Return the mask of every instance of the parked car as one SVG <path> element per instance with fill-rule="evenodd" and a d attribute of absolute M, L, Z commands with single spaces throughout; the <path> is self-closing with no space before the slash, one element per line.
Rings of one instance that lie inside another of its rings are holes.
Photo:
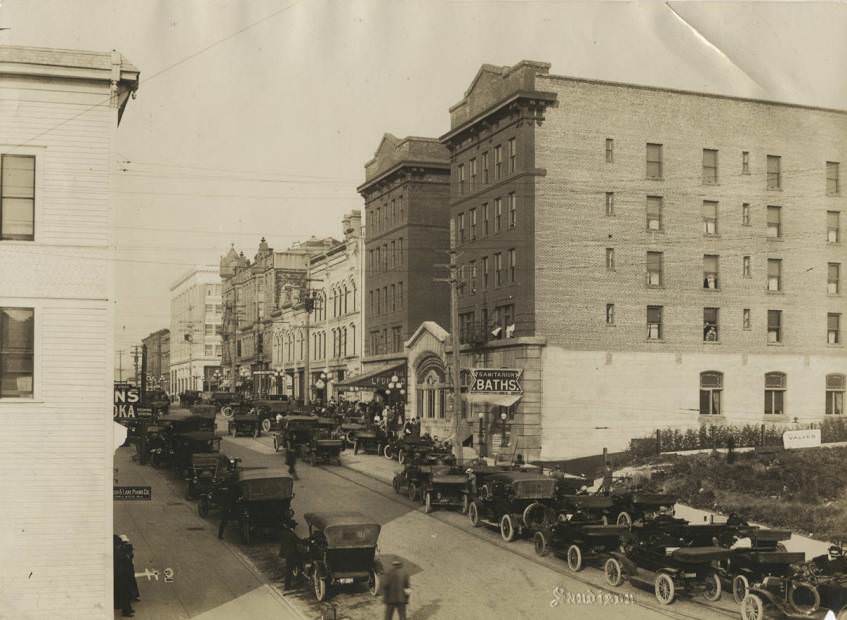
<path fill-rule="evenodd" d="M 424 507 L 426 513 L 430 513 L 438 508 L 461 508 L 463 512 L 467 510 L 468 502 L 468 495 L 467 476 L 462 469 L 455 465 L 455 460 L 451 454 L 449 459 L 437 458 L 435 463 L 427 466 L 428 470 L 422 478 L 421 496 Z"/>
<path fill-rule="evenodd" d="M 535 552 L 542 557 L 551 553 L 565 559 L 570 570 L 577 573 L 584 568 L 587 562 L 594 562 L 607 559 L 609 553 L 620 548 L 621 538 L 628 528 L 616 525 L 605 525 L 596 521 L 584 521 L 562 518 L 547 528 L 535 532 L 533 539 Z"/>
<path fill-rule="evenodd" d="M 255 411 L 259 419 L 262 432 L 269 433 L 276 428 L 278 429 L 277 416 L 287 416 L 291 411 L 292 404 L 288 397 L 280 395 L 252 401 L 252 407 Z"/>
<path fill-rule="evenodd" d="M 226 502 L 229 496 L 228 490 L 233 484 L 237 484 L 240 477 L 240 458 L 226 457 L 226 462 L 222 459 L 218 461 L 213 478 L 208 485 L 207 489 L 199 492 L 198 514 L 205 519 L 211 509 L 221 506 Z"/>
<path fill-rule="evenodd" d="M 361 452 L 366 454 L 371 452 L 375 454 L 380 454 L 384 445 L 388 442 L 388 438 L 384 431 L 380 429 L 366 430 L 357 432 L 355 436 L 354 449 L 354 455 Z"/>
<path fill-rule="evenodd" d="M 219 452 L 212 452 L 208 453 L 194 453 L 191 457 L 191 465 L 186 478 L 186 489 L 185 493 L 186 499 L 193 499 L 201 495 L 209 492 L 219 472 L 226 469 L 230 461 L 229 457 Z"/>
<path fill-rule="evenodd" d="M 154 417 L 156 416 L 167 415 L 170 407 L 170 399 L 167 394 L 167 393 L 162 390 L 147 390 L 144 394 L 142 400 L 141 407 L 150 409 Z"/>
<path fill-rule="evenodd" d="M 309 443 L 302 446 L 302 451 L 304 460 L 313 466 L 320 463 L 325 463 L 334 462 L 338 465 L 341 465 L 340 455 L 344 448 L 344 439 L 333 437 L 333 432 L 330 428 L 334 429 L 334 425 L 328 425 L 326 421 L 333 422 L 330 418 L 318 418 L 318 423 L 312 433 L 311 439 Z"/>
<path fill-rule="evenodd" d="M 434 443 L 431 437 L 427 436 L 420 437 L 409 435 L 400 434 L 390 438 L 388 442 L 383 448 L 383 455 L 388 459 L 397 459 L 402 465 L 405 460 L 413 455 L 421 456 L 433 450 Z"/>
<path fill-rule="evenodd" d="M 260 428 L 261 426 L 259 417 L 254 413 L 236 413 L 227 421 L 228 431 L 232 437 L 237 437 L 239 434 L 246 435 L 256 438 L 260 435 Z"/>
<path fill-rule="evenodd" d="M 382 568 L 376 554 L 380 525 L 358 512 L 316 512 L 303 515 L 309 528 L 309 536 L 302 548 L 304 574 L 311 581 L 316 599 L 320 601 L 327 600 L 333 587 L 366 582 L 370 591 L 374 595 L 379 593 Z"/>
<path fill-rule="evenodd" d="M 295 449 L 301 458 L 307 449 L 306 446 L 310 446 L 314 435 L 316 434 L 318 426 L 318 418 L 314 416 L 293 415 L 289 415 L 283 419 L 280 431 L 274 434 L 274 448 L 277 452 L 281 449 L 290 445 Z"/>
<path fill-rule="evenodd" d="M 287 527 L 293 529 L 296 525 L 291 503 L 294 496 L 292 479 L 285 470 L 279 469 L 243 471 L 237 483 L 239 487 L 239 500 L 238 505 L 240 539 L 243 544 L 250 544 L 257 530 L 268 529 L 278 533 L 280 527 Z"/>

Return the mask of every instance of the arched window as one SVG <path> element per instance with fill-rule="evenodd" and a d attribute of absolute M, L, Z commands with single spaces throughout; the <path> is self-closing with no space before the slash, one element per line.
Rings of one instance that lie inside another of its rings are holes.
<path fill-rule="evenodd" d="M 343 293 L 343 313 L 345 316 L 348 312 L 349 291 L 345 282 L 342 289 Z"/>
<path fill-rule="evenodd" d="M 356 327 L 355 323 L 350 323 L 351 343 L 351 355 L 356 355 L 357 351 L 356 350 L 357 337 L 356 339 Z"/>
<path fill-rule="evenodd" d="M 831 374 L 826 376 L 826 406 L 825 413 L 828 415 L 840 415 L 844 413 L 844 404 L 845 386 L 847 383 L 843 374 Z"/>
<path fill-rule="evenodd" d="M 352 291 L 351 290 L 352 298 L 352 311 L 357 313 L 358 309 L 357 292 L 357 288 L 355 283 L 351 283 Z"/>
<path fill-rule="evenodd" d="M 700 415 L 720 415 L 722 412 L 722 401 L 723 373 L 715 371 L 708 371 L 700 373 Z"/>
<path fill-rule="evenodd" d="M 771 372 L 765 374 L 765 396 L 764 413 L 767 415 L 785 415 L 785 410 L 784 404 L 786 388 L 786 377 L 785 373 L 779 372 Z"/>

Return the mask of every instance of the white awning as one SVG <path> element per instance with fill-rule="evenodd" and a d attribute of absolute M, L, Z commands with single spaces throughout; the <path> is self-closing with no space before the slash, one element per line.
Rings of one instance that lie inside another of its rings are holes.
<path fill-rule="evenodd" d="M 522 398 L 522 394 L 496 394 L 472 393 L 465 396 L 468 403 L 479 403 L 505 407 L 510 407 L 520 400 Z"/>

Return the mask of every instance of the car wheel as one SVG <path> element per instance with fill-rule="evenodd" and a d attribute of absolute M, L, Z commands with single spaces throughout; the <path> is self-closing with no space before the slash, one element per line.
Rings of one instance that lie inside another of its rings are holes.
<path fill-rule="evenodd" d="M 716 572 L 712 572 L 707 575 L 704 584 L 703 597 L 710 602 L 716 602 L 720 600 L 722 593 L 722 585 L 720 577 Z"/>
<path fill-rule="evenodd" d="M 251 530 L 250 526 L 249 521 L 243 519 L 240 523 L 240 528 L 239 528 L 241 544 L 248 545 L 251 543 Z"/>
<path fill-rule="evenodd" d="M 417 487 L 414 483 L 410 483 L 408 487 L 408 496 L 411 501 L 416 502 L 418 499 L 418 492 Z"/>
<path fill-rule="evenodd" d="M 208 515 L 210 506 L 208 497 L 204 495 L 200 499 L 198 506 L 198 513 L 201 518 L 206 518 Z"/>
<path fill-rule="evenodd" d="M 188 500 L 192 500 L 193 498 L 194 492 L 193 494 L 194 489 L 192 483 L 190 482 L 186 484 L 185 495 L 185 499 Z"/>
<path fill-rule="evenodd" d="M 788 599 L 792 609 L 801 614 L 807 615 L 813 613 L 819 609 L 821 601 L 819 592 L 815 586 L 807 582 L 792 582 L 790 587 Z"/>
<path fill-rule="evenodd" d="M 763 600 L 759 595 L 752 593 L 748 593 L 741 602 L 740 606 L 741 616 L 742 620 L 764 620 L 764 604 Z"/>
<path fill-rule="evenodd" d="M 275 452 L 279 452 L 279 440 L 277 435 L 274 435 L 273 439 L 274 449 Z"/>
<path fill-rule="evenodd" d="M 233 417 L 234 413 L 234 410 L 232 406 L 224 406 L 221 410 L 221 412 L 225 418 L 229 419 Z"/>
<path fill-rule="evenodd" d="M 327 582 L 326 578 L 320 576 L 316 567 L 313 576 L 313 588 L 316 599 L 320 602 L 326 601 L 327 596 Z"/>
<path fill-rule="evenodd" d="M 473 527 L 479 527 L 480 523 L 477 503 L 473 501 L 469 504 L 467 513 L 470 521 Z"/>
<path fill-rule="evenodd" d="M 549 554 L 549 549 L 547 540 L 544 534 L 539 531 L 534 534 L 533 539 L 534 550 L 536 554 L 543 557 Z"/>
<path fill-rule="evenodd" d="M 675 595 L 675 585 L 671 576 L 666 573 L 659 573 L 656 577 L 654 583 L 654 593 L 658 602 L 663 605 L 669 605 L 674 601 Z"/>
<path fill-rule="evenodd" d="M 574 572 L 580 572 L 584 567 L 583 555 L 580 547 L 575 544 L 571 544 L 567 550 L 567 563 L 570 570 Z"/>
<path fill-rule="evenodd" d="M 431 493 L 426 491 L 425 495 L 424 500 L 425 513 L 431 513 L 433 510 Z"/>
<path fill-rule="evenodd" d="M 368 582 L 368 587 L 369 591 L 373 596 L 377 596 L 380 592 L 381 588 L 381 579 L 379 573 L 372 569 L 369 573 Z"/>
<path fill-rule="evenodd" d="M 502 539 L 507 542 L 513 542 L 516 536 L 516 532 L 511 515 L 507 514 L 500 519 L 500 531 Z"/>
<path fill-rule="evenodd" d="M 385 458 L 390 460 L 393 459 L 394 454 L 392 449 L 390 445 L 386 445 L 383 449 L 383 454 Z"/>
<path fill-rule="evenodd" d="M 405 463 L 406 459 L 406 453 L 404 450 L 400 450 L 398 454 L 398 461 L 401 465 Z"/>
<path fill-rule="evenodd" d="M 616 521 L 617 525 L 622 527 L 631 528 L 632 524 L 632 518 L 629 513 L 624 511 L 619 513 Z"/>
<path fill-rule="evenodd" d="M 358 454 L 359 448 L 359 444 L 360 443 L 356 442 L 354 444 L 353 454 L 356 455 Z"/>
<path fill-rule="evenodd" d="M 261 430 L 266 433 L 270 433 L 272 426 L 271 419 L 269 418 L 264 418 L 261 422 Z"/>
<path fill-rule="evenodd" d="M 348 431 L 345 437 L 345 438 L 348 444 L 352 445 L 355 444 L 355 437 L 353 431 Z"/>
<path fill-rule="evenodd" d="M 744 600 L 749 591 L 749 579 L 744 575 L 736 575 L 732 581 L 732 587 L 733 599 L 737 604 L 741 604 Z"/>
<path fill-rule="evenodd" d="M 615 558 L 608 558 L 604 565 L 604 575 L 608 584 L 614 587 L 617 587 L 621 585 L 623 581 L 623 573 L 622 566 L 619 560 Z"/>

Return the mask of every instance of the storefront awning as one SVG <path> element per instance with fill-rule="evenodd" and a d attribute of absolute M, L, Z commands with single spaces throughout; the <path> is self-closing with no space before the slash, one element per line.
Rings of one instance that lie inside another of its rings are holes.
<path fill-rule="evenodd" d="M 406 361 L 379 367 L 358 375 L 347 378 L 335 384 L 335 388 L 339 390 L 357 388 L 374 390 L 386 388 L 391 381 L 392 377 L 396 374 L 399 380 L 405 385 L 406 381 Z"/>
<path fill-rule="evenodd" d="M 478 403 L 506 407 L 510 407 L 520 400 L 522 398 L 522 394 L 494 394 L 472 393 L 465 396 L 468 403 Z"/>

